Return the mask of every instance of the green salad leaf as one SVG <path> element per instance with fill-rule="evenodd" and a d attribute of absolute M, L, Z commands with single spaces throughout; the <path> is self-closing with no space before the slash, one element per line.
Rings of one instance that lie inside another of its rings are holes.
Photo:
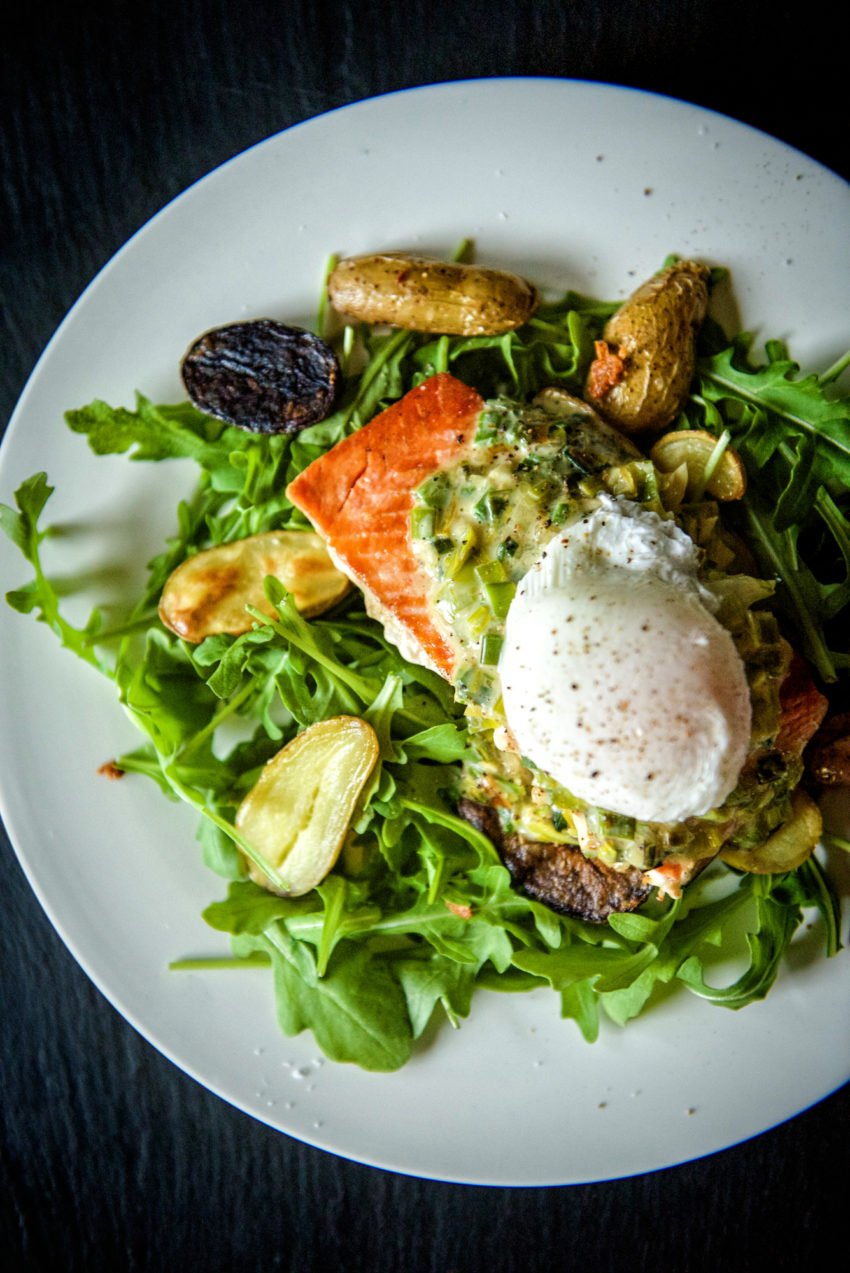
<path fill-rule="evenodd" d="M 744 533 L 766 573 L 780 581 L 779 597 L 800 649 L 826 683 L 834 683 L 850 666 L 847 624 L 838 620 L 850 601 L 850 395 L 835 392 L 834 382 L 850 360 L 850 354 L 821 376 L 803 375 L 780 341 L 767 342 L 765 363 L 752 362 L 752 338 L 741 334 L 730 345 L 714 326 L 708 323 L 698 364 L 696 389 L 684 411 L 680 426 L 705 428 L 719 436 L 726 429 L 752 478 L 744 502 Z"/>

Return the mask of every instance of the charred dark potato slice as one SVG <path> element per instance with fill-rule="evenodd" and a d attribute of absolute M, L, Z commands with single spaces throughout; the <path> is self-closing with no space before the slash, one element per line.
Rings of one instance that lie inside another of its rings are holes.
<path fill-rule="evenodd" d="M 269 318 L 230 324 L 204 333 L 188 350 L 181 366 L 183 381 L 192 403 L 201 411 L 239 427 L 262 434 L 294 433 L 325 418 L 332 410 L 340 385 L 341 375 L 337 358 L 326 342 L 304 329 L 286 326 Z"/>
<path fill-rule="evenodd" d="M 593 923 L 604 923 L 612 913 L 635 910 L 648 896 L 652 888 L 642 871 L 632 867 L 619 871 L 587 858 L 578 848 L 561 844 L 532 842 L 515 835 L 504 835 L 496 809 L 463 798 L 458 805 L 459 814 L 492 840 L 510 873 L 516 887 L 533 899 L 561 913 Z"/>

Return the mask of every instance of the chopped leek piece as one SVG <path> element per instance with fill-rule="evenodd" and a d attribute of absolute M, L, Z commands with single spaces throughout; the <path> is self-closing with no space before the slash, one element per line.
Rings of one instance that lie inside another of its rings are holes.
<path fill-rule="evenodd" d="M 413 508 L 411 514 L 411 533 L 414 538 L 425 539 L 430 539 L 434 536 L 435 527 L 434 510 L 426 506 L 418 505 Z"/>
<path fill-rule="evenodd" d="M 503 640 L 502 636 L 492 633 L 485 633 L 481 640 L 480 646 L 479 661 L 482 666 L 493 666 L 497 665 L 503 644 Z"/>
<path fill-rule="evenodd" d="M 503 562 L 497 560 L 493 560 L 482 564 L 476 567 L 475 573 L 482 584 L 501 583 L 507 582 L 508 574 Z"/>
<path fill-rule="evenodd" d="M 506 618 L 516 590 L 516 584 L 512 582 L 501 582 L 497 583 L 485 584 L 485 589 L 495 617 L 501 619 Z"/>

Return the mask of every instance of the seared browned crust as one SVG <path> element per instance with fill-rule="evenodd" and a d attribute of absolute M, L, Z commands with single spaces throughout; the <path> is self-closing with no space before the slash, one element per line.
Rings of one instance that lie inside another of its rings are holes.
<path fill-rule="evenodd" d="M 850 712 L 845 712 L 826 719 L 814 739 L 809 764 L 809 771 L 816 783 L 825 786 L 850 786 Z"/>
<path fill-rule="evenodd" d="M 820 728 L 828 707 L 828 700 L 817 688 L 809 666 L 801 656 L 794 651 L 787 674 L 780 687 L 780 726 L 775 742 L 776 749 L 785 757 L 799 757 L 804 749 Z"/>
<path fill-rule="evenodd" d="M 633 867 L 617 870 L 588 858 L 577 848 L 568 845 L 527 841 L 516 834 L 504 835 L 496 808 L 464 798 L 458 802 L 458 813 L 489 838 L 498 850 L 516 885 L 525 894 L 559 912 L 593 923 L 604 923 L 612 913 L 635 910 L 647 897 L 652 889 L 643 872 Z"/>

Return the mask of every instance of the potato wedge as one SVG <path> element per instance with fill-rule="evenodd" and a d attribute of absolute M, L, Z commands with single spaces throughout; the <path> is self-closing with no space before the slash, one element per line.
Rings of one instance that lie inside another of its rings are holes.
<path fill-rule="evenodd" d="M 392 325 L 406 329 L 452 335 L 485 335 L 498 334 L 518 327 L 530 317 L 537 303 L 537 292 L 529 282 L 511 273 L 472 265 L 446 262 L 426 257 L 388 252 L 347 258 L 340 261 L 330 275 L 327 291 L 334 308 L 340 313 L 363 322 Z"/>
<path fill-rule="evenodd" d="M 768 839 L 764 844 L 752 850 L 730 848 L 721 850 L 720 857 L 731 866 L 742 871 L 759 874 L 782 873 L 796 869 L 810 856 L 819 841 L 822 831 L 822 817 L 818 805 L 799 787 L 793 794 L 791 816 Z"/>
<path fill-rule="evenodd" d="M 651 449 L 649 455 L 656 469 L 663 473 L 671 473 L 684 464 L 687 470 L 686 499 L 703 493 L 709 497 L 721 501 L 733 501 L 744 497 L 747 481 L 744 464 L 737 452 L 727 446 L 709 478 L 705 480 L 706 467 L 717 446 L 717 439 L 705 430 L 675 430 L 662 436 Z"/>
<path fill-rule="evenodd" d="M 311 531 L 272 531 L 204 550 L 188 558 L 172 572 L 160 596 L 159 613 L 164 625 L 188 642 L 198 643 L 208 636 L 220 633 L 236 635 L 249 630 L 254 622 L 246 607 L 251 605 L 273 618 L 274 612 L 264 593 L 264 580 L 267 575 L 277 577 L 292 595 L 299 611 L 307 617 L 313 617 L 329 608 L 343 597 L 350 587 L 349 581 L 333 564 L 319 535 Z"/>
<path fill-rule="evenodd" d="M 590 368 L 585 390 L 586 399 L 612 424 L 628 433 L 665 428 L 675 417 L 685 401 L 694 372 L 696 336 L 707 309 L 709 269 L 698 263 L 683 259 L 643 284 L 606 323 L 603 344 Z"/>
<path fill-rule="evenodd" d="M 265 766 L 257 782 L 240 805 L 235 824 L 246 842 L 285 880 L 284 888 L 278 888 L 256 862 L 248 862 L 249 874 L 258 885 L 285 896 L 301 896 L 316 887 L 334 867 L 343 846 L 362 793 L 379 757 L 379 742 L 371 725 L 357 717 L 339 716 L 311 725 L 284 747 Z"/>

